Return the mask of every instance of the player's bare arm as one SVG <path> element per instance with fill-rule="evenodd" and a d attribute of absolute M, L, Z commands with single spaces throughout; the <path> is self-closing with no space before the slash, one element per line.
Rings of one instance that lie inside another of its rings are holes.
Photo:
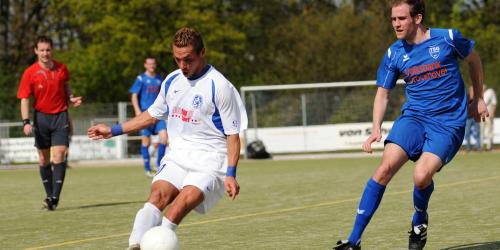
<path fill-rule="evenodd" d="M 381 139 L 381 127 L 388 103 L 389 94 L 390 90 L 380 87 L 379 86 L 374 100 L 373 117 L 372 132 L 363 145 L 363 151 L 367 153 L 372 153 L 371 143 L 375 142 L 379 142 Z"/>
<path fill-rule="evenodd" d="M 474 117 L 476 121 L 484 120 L 486 117 L 490 117 L 485 103 L 483 97 L 483 73 L 482 64 L 479 55 L 473 50 L 465 59 L 469 66 L 469 70 L 473 88 L 474 95 L 473 100 L 471 107 L 473 110 Z"/>
<path fill-rule="evenodd" d="M 126 134 L 137 131 L 152 125 L 156 123 L 157 119 L 153 117 L 148 112 L 144 112 L 137 116 L 132 119 L 127 121 L 119 126 L 121 126 L 121 134 Z M 107 139 L 111 138 L 113 136 L 112 132 L 112 128 L 104 124 L 98 124 L 89 128 L 87 133 L 89 138 L 94 140 Z"/>
<path fill-rule="evenodd" d="M 239 193 L 240 188 L 235 175 L 236 171 L 236 167 L 239 159 L 240 153 L 240 141 L 239 134 L 232 135 L 227 135 L 227 144 L 228 166 L 228 173 L 225 179 L 225 187 L 226 191 L 233 201 Z M 234 175 L 230 173 L 234 170 Z M 235 169 L 229 169 L 233 167 Z"/>
<path fill-rule="evenodd" d="M 65 82 L 65 87 L 67 99 L 74 107 L 76 107 L 80 106 L 82 102 L 82 98 L 81 96 L 77 96 L 75 97 L 72 93 L 71 87 L 69 83 L 70 82 Z"/>
<path fill-rule="evenodd" d="M 21 114 L 23 122 L 24 124 L 24 121 L 29 121 L 29 109 L 30 103 L 29 98 L 22 98 L 21 101 Z M 30 123 L 26 123 L 23 127 L 23 131 L 26 136 L 30 135 L 32 132 L 32 126 Z"/>
<path fill-rule="evenodd" d="M 131 100 L 134 110 L 136 116 L 140 115 L 141 113 L 141 111 L 139 105 L 139 100 L 138 95 L 137 93 L 133 93 L 131 96 Z"/>

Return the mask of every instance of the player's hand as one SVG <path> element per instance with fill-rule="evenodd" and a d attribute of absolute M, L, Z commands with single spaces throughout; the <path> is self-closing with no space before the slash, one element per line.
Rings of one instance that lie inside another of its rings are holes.
<path fill-rule="evenodd" d="M 235 177 L 230 176 L 226 176 L 225 179 L 225 183 L 224 183 L 226 191 L 231 199 L 234 200 L 239 193 L 240 187 Z"/>
<path fill-rule="evenodd" d="M 97 140 L 104 139 L 108 139 L 112 137 L 111 130 L 112 129 L 108 126 L 103 124 L 98 124 L 94 126 L 93 126 L 88 129 L 87 134 L 90 139 Z"/>
<path fill-rule="evenodd" d="M 31 124 L 26 124 L 25 126 L 24 124 L 23 131 L 26 136 L 27 136 L 31 135 L 33 127 Z"/>
<path fill-rule="evenodd" d="M 471 104 L 471 107 L 473 112 L 474 118 L 476 122 L 485 121 L 485 118 L 490 116 L 483 98 L 474 98 Z"/>
<path fill-rule="evenodd" d="M 74 105 L 72 106 L 77 107 L 81 105 L 82 101 L 82 97 L 80 96 L 81 97 L 76 97 L 70 96 L 69 101 L 70 99 L 70 102 Z"/>
<path fill-rule="evenodd" d="M 369 137 L 367 139 L 362 146 L 364 152 L 368 153 L 372 153 L 373 152 L 371 146 L 372 143 L 376 141 L 376 142 L 380 142 L 381 138 L 381 136 L 380 132 L 373 131 L 372 135 Z"/>

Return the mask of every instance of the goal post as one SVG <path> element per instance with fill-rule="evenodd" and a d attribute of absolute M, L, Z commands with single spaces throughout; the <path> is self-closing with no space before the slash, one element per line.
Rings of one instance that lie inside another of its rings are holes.
<path fill-rule="evenodd" d="M 348 150 L 362 145 L 356 145 L 361 138 L 365 139 L 366 134 L 371 132 L 366 127 L 371 128 L 373 102 L 377 87 L 374 81 L 355 81 L 349 82 L 315 83 L 253 86 L 244 86 L 240 88 L 240 94 L 247 111 L 249 118 L 248 130 L 244 131 L 243 136 L 245 158 L 247 156 L 246 145 L 255 140 L 262 140 L 270 153 L 320 152 L 325 151 Z M 405 97 L 404 92 L 403 80 L 399 80 L 397 86 L 392 90 L 384 121 L 393 121 L 399 113 Z M 391 122 L 382 127 L 386 130 L 390 129 Z M 351 138 L 346 143 L 345 138 Z M 332 133 L 338 134 L 332 137 Z"/>

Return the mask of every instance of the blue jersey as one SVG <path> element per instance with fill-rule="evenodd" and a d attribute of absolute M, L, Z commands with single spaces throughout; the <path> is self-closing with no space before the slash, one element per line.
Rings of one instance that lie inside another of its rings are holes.
<path fill-rule="evenodd" d="M 410 45 L 403 40 L 399 40 L 392 44 L 385 54 L 379 67 L 377 75 L 377 86 L 389 89 L 394 87 L 398 78 L 402 73 L 406 84 L 406 101 L 402 108 L 402 113 L 431 119 L 439 123 L 451 126 L 464 126 L 467 115 L 467 107 L 466 92 L 459 68 L 458 60 L 467 57 L 474 47 L 474 41 L 466 39 L 455 29 L 430 29 L 430 38 L 419 44 Z"/>
<path fill-rule="evenodd" d="M 138 94 L 139 104 L 140 108 L 142 112 L 148 109 L 153 103 L 156 99 L 157 96 L 160 91 L 162 81 L 163 81 L 162 77 L 158 74 L 153 77 L 148 76 L 147 74 L 143 73 L 137 77 L 133 85 L 129 90 L 130 93 Z"/>

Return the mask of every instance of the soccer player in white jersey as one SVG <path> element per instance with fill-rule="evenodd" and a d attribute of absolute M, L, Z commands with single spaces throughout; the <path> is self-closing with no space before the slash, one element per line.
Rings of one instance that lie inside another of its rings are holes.
<path fill-rule="evenodd" d="M 158 97 L 147 111 L 127 122 L 110 127 L 101 124 L 88 128 L 88 136 L 92 139 L 107 139 L 125 133 L 129 133 L 150 126 L 160 119 L 167 119 L 167 131 L 169 131 L 169 149 L 162 160 L 160 167 L 153 179 L 150 196 L 144 207 L 137 212 L 129 241 L 129 249 L 138 249 L 142 235 L 150 228 L 161 225 L 175 230 L 183 218 L 193 209 L 200 213 L 205 213 L 224 195 L 224 189 L 233 201 L 237 197 L 240 188 L 236 178 L 236 169 L 240 153 L 240 142 L 239 133 L 246 122 L 246 113 L 241 105 L 241 100 L 234 87 L 223 75 L 205 61 L 205 50 L 201 34 L 191 28 L 183 28 L 177 31 L 173 39 L 173 55 L 179 69 L 169 74 L 163 82 Z M 169 204 L 169 208 L 164 211 Z"/>

